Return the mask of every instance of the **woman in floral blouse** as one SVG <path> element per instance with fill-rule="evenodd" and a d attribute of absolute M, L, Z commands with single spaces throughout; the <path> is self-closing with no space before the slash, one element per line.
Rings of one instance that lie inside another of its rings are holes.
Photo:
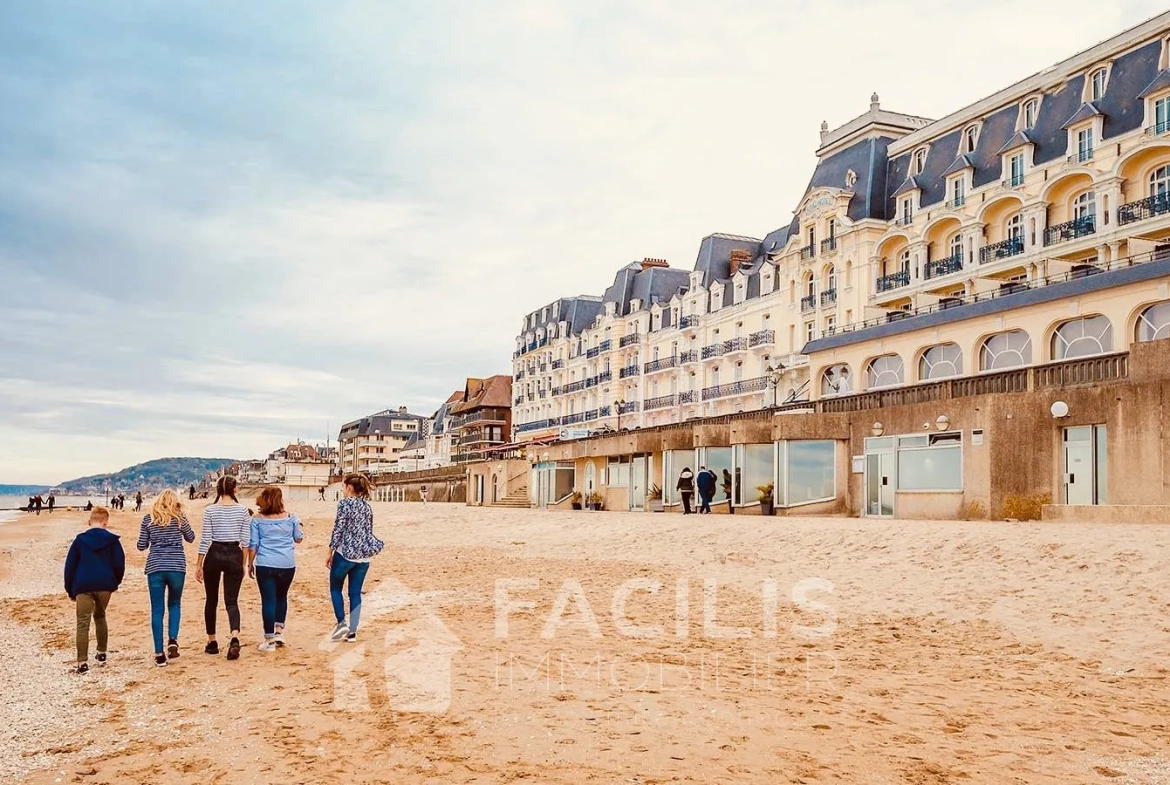
<path fill-rule="evenodd" d="M 335 641 L 355 641 L 360 618 L 362 587 L 372 558 L 380 553 L 385 544 L 373 534 L 373 512 L 369 502 L 370 482 L 364 475 L 350 474 L 344 480 L 344 497 L 339 501 L 326 564 L 330 571 L 330 591 L 337 624 L 330 638 Z M 346 620 L 343 590 L 347 577 L 350 606 L 349 621 Z"/>

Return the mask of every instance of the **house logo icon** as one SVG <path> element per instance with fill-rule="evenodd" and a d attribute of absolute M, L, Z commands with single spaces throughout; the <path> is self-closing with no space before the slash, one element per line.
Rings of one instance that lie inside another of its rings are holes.
<path fill-rule="evenodd" d="M 448 711 L 451 701 L 452 661 L 455 654 L 463 649 L 462 642 L 445 624 L 424 597 L 414 593 L 396 578 L 386 578 L 372 591 L 363 595 L 361 614 L 363 630 L 375 635 L 384 634 L 385 652 L 382 668 L 387 699 L 391 709 L 398 712 L 439 714 Z M 319 643 L 318 650 L 341 653 L 330 661 L 334 676 L 334 707 L 352 712 L 370 710 L 367 679 L 355 672 L 360 669 L 368 672 L 365 643 L 351 644 L 334 642 L 327 636 Z M 406 620 L 384 621 L 389 614 L 406 615 Z"/>

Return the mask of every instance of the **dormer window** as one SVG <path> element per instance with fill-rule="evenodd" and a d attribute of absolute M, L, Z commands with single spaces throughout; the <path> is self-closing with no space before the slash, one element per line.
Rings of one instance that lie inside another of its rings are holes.
<path fill-rule="evenodd" d="M 1089 100 L 1094 101 L 1100 100 L 1104 95 L 1106 90 L 1107 72 L 1106 68 L 1099 68 L 1091 73 L 1090 78 Z"/>
<path fill-rule="evenodd" d="M 979 129 L 977 125 L 972 125 L 963 130 L 963 153 L 973 153 L 976 148 Z"/>
<path fill-rule="evenodd" d="M 950 195 L 949 206 L 953 208 L 961 207 L 965 204 L 966 175 L 961 175 L 950 180 Z"/>
<path fill-rule="evenodd" d="M 1023 129 L 1026 130 L 1032 129 L 1035 125 L 1037 117 L 1039 101 L 1036 99 L 1031 99 L 1025 102 L 1023 109 Z"/>
<path fill-rule="evenodd" d="M 1025 171 L 1025 157 L 1022 151 L 1011 156 L 1008 162 L 1008 183 L 1010 187 L 1018 187 L 1023 184 Z"/>
<path fill-rule="evenodd" d="M 916 175 L 920 174 L 924 171 L 927 153 L 926 148 L 920 148 L 913 153 L 912 160 L 912 174 Z"/>
<path fill-rule="evenodd" d="M 900 205 L 900 219 L 903 224 L 908 224 L 912 221 L 914 213 L 914 200 L 912 196 L 907 196 L 902 199 Z"/>
<path fill-rule="evenodd" d="M 1076 131 L 1076 148 L 1074 153 L 1076 162 L 1084 162 L 1093 159 L 1094 145 L 1093 131 L 1092 126 Z"/>

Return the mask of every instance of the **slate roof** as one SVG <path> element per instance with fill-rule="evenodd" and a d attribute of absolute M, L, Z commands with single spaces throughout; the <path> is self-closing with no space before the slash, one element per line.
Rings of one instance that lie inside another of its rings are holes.
<path fill-rule="evenodd" d="M 1170 69 L 1159 71 L 1156 77 L 1137 96 L 1138 99 L 1144 99 L 1154 93 L 1165 89 L 1170 88 Z"/>
<path fill-rule="evenodd" d="M 459 401 L 452 405 L 449 411 L 454 415 L 464 414 L 481 408 L 492 407 L 510 409 L 512 405 L 512 377 L 508 375 L 497 375 L 485 378 L 468 378 L 462 395 Z"/>
<path fill-rule="evenodd" d="M 998 152 L 999 156 L 1013 149 L 1029 144 L 1035 144 L 1035 142 L 1026 130 L 1019 130 L 1002 146 Z"/>
<path fill-rule="evenodd" d="M 1080 107 L 1063 125 L 1062 127 L 1066 129 L 1073 125 L 1103 114 L 1092 102 L 1085 102 Z"/>
<path fill-rule="evenodd" d="M 914 176 L 912 176 L 907 178 L 897 190 L 892 195 L 896 197 L 913 190 L 921 190 L 921 187 Z"/>
<path fill-rule="evenodd" d="M 942 176 L 946 177 L 968 169 L 976 168 L 968 156 L 968 155 L 964 154 L 957 157 L 950 167 L 943 172 Z"/>

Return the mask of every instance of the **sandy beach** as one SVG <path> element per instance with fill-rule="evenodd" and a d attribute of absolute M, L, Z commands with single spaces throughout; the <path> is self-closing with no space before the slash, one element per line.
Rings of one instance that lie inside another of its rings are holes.
<path fill-rule="evenodd" d="M 1170 665 L 1170 528 L 1163 526 L 868 522 L 857 520 L 695 516 L 476 509 L 456 505 L 376 504 L 376 529 L 389 545 L 371 568 L 359 641 L 341 645 L 324 640 L 333 623 L 324 563 L 334 504 L 297 504 L 307 530 L 290 602 L 288 648 L 261 654 L 259 600 L 252 581 L 242 589 L 245 651 L 237 663 L 203 654 L 202 586 L 187 578 L 179 659 L 160 669 L 150 662 L 149 610 L 133 513 L 115 513 L 111 527 L 124 538 L 129 560 L 126 582 L 110 604 L 111 660 L 84 677 L 71 674 L 74 610 L 61 589 L 61 566 L 68 541 L 83 525 L 83 512 L 27 518 L 0 526 L 0 633 L 3 637 L 0 781 L 110 783 L 623 783 L 1095 783 L 1170 783 Z"/>

